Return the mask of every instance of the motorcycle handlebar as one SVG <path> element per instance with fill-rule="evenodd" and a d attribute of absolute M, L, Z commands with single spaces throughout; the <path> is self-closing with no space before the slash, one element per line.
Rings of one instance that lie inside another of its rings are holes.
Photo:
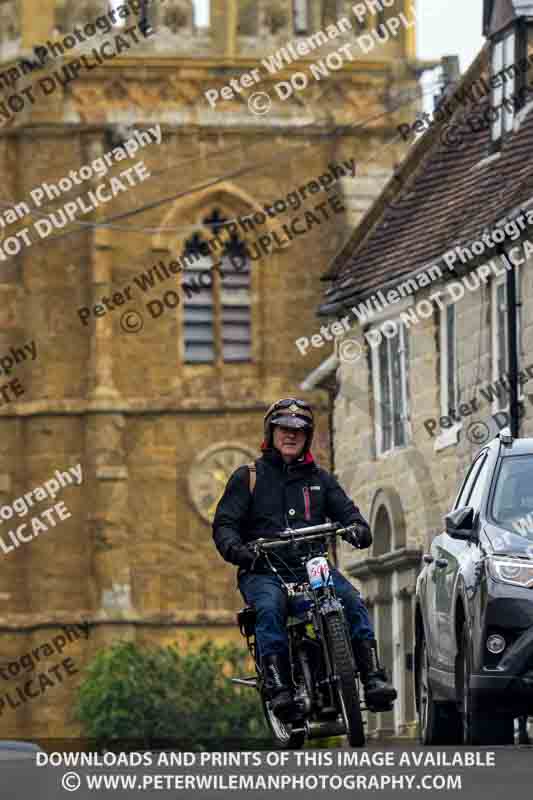
<path fill-rule="evenodd" d="M 327 524 L 313 526 L 297 529 L 287 529 L 279 534 L 277 538 L 261 538 L 249 543 L 250 547 L 258 552 L 271 550 L 286 546 L 294 542 L 309 541 L 342 535 L 350 529 L 340 527 L 334 523 L 325 523 Z"/>

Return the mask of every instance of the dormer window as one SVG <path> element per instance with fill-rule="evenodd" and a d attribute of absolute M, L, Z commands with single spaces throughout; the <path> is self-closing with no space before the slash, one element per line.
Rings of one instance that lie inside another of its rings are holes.
<path fill-rule="evenodd" d="M 491 93 L 491 106 L 494 111 L 494 119 L 491 123 L 491 142 L 498 149 L 504 137 L 512 132 L 516 112 L 521 105 L 524 83 L 522 77 L 522 71 L 518 67 L 518 58 L 517 37 L 513 26 L 513 28 L 493 38 L 491 61 L 491 75 L 490 79 Z"/>

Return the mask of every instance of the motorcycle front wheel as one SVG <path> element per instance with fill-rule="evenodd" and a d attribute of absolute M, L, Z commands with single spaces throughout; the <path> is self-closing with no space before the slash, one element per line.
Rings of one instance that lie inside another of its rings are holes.
<path fill-rule="evenodd" d="M 348 723 L 347 737 L 351 747 L 363 747 L 365 743 L 365 734 L 360 705 L 360 701 L 353 659 L 351 644 L 347 636 L 344 618 L 340 612 L 326 615 L 324 621 L 333 669 L 338 678 L 336 689 L 340 707 L 345 710 Z"/>

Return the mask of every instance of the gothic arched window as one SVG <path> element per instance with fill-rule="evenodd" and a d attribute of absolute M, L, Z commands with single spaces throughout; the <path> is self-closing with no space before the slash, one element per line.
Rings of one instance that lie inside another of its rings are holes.
<path fill-rule="evenodd" d="M 202 220 L 202 225 L 214 234 L 208 241 L 201 233 L 196 232 L 185 244 L 184 256 L 188 267 L 183 273 L 182 286 L 184 299 L 183 306 L 183 327 L 184 361 L 189 364 L 212 363 L 239 363 L 251 361 L 251 341 L 250 266 L 245 244 L 235 233 L 228 230 L 228 222 L 217 209 Z"/>

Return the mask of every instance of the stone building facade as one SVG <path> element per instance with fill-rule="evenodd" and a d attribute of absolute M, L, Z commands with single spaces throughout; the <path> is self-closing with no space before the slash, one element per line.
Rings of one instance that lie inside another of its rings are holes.
<path fill-rule="evenodd" d="M 338 477 L 369 515 L 375 538 L 370 553 L 357 553 L 344 545 L 340 562 L 367 598 L 384 658 L 400 694 L 393 713 L 372 715 L 368 727 L 373 734 L 414 735 L 416 718 L 413 686 L 414 602 L 416 578 L 433 537 L 443 531 L 443 516 L 450 510 L 465 472 L 482 444 L 495 436 L 508 419 L 509 394 L 501 385 L 492 401 L 489 387 L 505 377 L 509 368 L 507 329 L 507 274 L 514 269 L 519 310 L 518 364 L 522 371 L 533 363 L 532 315 L 533 199 L 531 195 L 533 132 L 531 82 L 533 55 L 533 5 L 486 0 L 484 10 L 485 46 L 458 85 L 445 92 L 439 109 L 445 109 L 415 144 L 391 181 L 359 225 L 340 257 L 329 267 L 330 283 L 319 312 L 330 319 L 349 313 L 353 328 L 335 341 L 335 353 L 308 376 L 303 386 L 313 388 L 336 375 L 337 387 L 334 416 L 335 461 Z M 520 435 L 533 436 L 533 421 L 528 382 L 522 388 L 524 407 Z M 402 122 L 413 125 L 413 115 L 406 114 Z"/>
<path fill-rule="evenodd" d="M 307 38 L 344 14 L 355 23 L 349 3 L 211 0 L 209 26 L 198 27 L 191 0 L 171 0 L 147 6 L 151 34 L 117 51 L 122 28 L 85 28 L 110 10 L 104 0 L 2 0 L 0 8 L 0 100 L 0 201 L 2 209 L 0 275 L 0 357 L 34 341 L 37 358 L 19 363 L 1 381 L 16 379 L 24 394 L 4 394 L 0 408 L 0 506 L 4 508 L 72 465 L 83 465 L 83 483 L 60 491 L 72 517 L 0 557 L 0 662 L 5 665 L 59 633 L 61 625 L 89 621 L 90 637 L 73 640 L 69 652 L 81 673 L 30 702 L 5 710 L 0 719 L 1 738 L 75 736 L 79 730 L 69 711 L 83 668 L 98 649 L 120 638 L 146 643 L 181 642 L 188 631 L 219 640 L 241 640 L 233 620 L 242 602 L 236 589 L 234 569 L 221 562 L 211 540 L 210 518 L 230 471 L 258 454 L 264 412 L 274 398 L 296 392 L 311 363 L 294 355 L 293 340 L 312 325 L 320 293 L 320 277 L 406 149 L 400 142 L 381 152 L 398 119 L 390 111 L 400 91 L 414 87 L 417 71 L 410 3 L 397 0 L 412 25 L 389 40 L 282 102 L 274 86 L 380 22 L 375 16 L 272 76 L 259 62 L 289 41 Z M 130 159 L 36 206 L 29 202 L 35 187 L 58 186 L 63 178 L 120 147 L 137 131 L 161 125 L 161 136 Z M 92 191 L 141 159 L 149 176 L 40 239 L 35 224 Z M 273 97 L 271 113 L 255 116 L 248 107 L 249 89 L 211 108 L 204 95 L 255 68 L 262 69 L 261 89 Z M 307 195 L 298 210 L 288 207 L 287 196 L 352 158 L 358 171 Z M 282 228 L 323 202 L 344 204 L 345 210 L 322 218 L 293 240 L 281 241 Z M 319 414 L 316 457 L 329 464 L 328 415 L 323 394 L 316 392 Z M 266 220 L 233 236 L 222 222 L 259 214 Z M 66 48 L 29 72 L 21 67 L 53 43 Z M 220 232 L 222 269 L 216 270 L 204 244 Z M 240 261 L 245 244 L 252 255 L 260 236 L 271 245 L 259 259 Z M 191 255 L 186 272 L 164 275 L 162 266 Z M 66 38 L 78 27 L 89 39 L 77 51 Z M 145 294 L 137 281 L 150 270 L 159 277 Z M 280 201 L 275 218 L 262 212 L 263 206 Z M 6 212 L 27 201 L 16 221 Z M 12 522 L 2 519 L 0 534 L 6 538 Z M 32 243 L 17 248 L 26 227 Z M 131 12 L 124 26 L 138 25 L 138 16 Z M 198 290 L 199 268 L 210 275 Z M 310 365 L 322 361 L 318 350 Z M 69 69 L 76 58 L 83 66 Z"/>

